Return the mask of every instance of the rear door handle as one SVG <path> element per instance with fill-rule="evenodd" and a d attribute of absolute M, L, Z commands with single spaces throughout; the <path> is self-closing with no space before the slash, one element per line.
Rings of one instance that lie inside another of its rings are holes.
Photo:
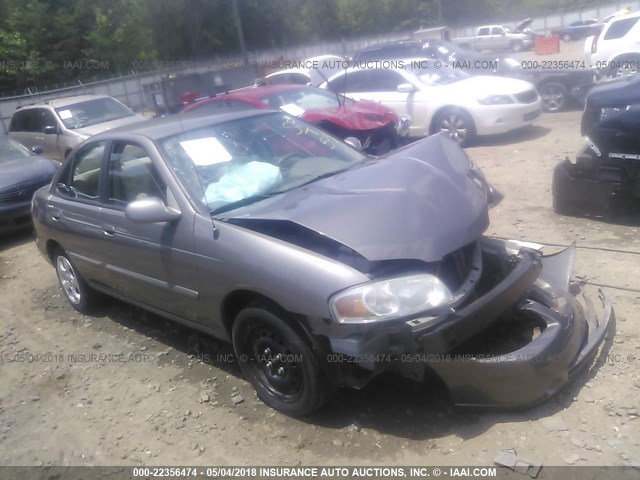
<path fill-rule="evenodd" d="M 52 205 L 53 204 L 48 204 L 47 206 L 49 211 L 51 215 L 51 219 L 56 222 L 60 220 L 60 210 Z"/>

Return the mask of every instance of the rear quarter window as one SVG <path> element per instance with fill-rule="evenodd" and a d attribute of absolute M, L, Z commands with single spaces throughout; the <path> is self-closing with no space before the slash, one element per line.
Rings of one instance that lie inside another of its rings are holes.
<path fill-rule="evenodd" d="M 633 28 L 640 18 L 639 17 L 624 19 L 612 22 L 609 28 L 603 38 L 605 40 L 621 38 L 623 37 Z"/>

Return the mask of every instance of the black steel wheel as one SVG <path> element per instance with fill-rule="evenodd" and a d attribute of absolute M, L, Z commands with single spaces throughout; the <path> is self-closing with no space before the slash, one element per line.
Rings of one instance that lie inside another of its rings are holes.
<path fill-rule="evenodd" d="M 286 414 L 297 416 L 308 415 L 321 406 L 327 398 L 330 391 L 326 376 L 321 367 L 321 363 L 302 336 L 267 305 L 255 305 L 244 309 L 238 315 L 233 325 L 232 337 L 234 349 L 242 370 L 255 389 L 260 399 L 269 406 Z"/>

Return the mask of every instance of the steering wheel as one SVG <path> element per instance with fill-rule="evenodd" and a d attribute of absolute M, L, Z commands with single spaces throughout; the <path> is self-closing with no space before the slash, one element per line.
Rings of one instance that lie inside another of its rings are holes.
<path fill-rule="evenodd" d="M 274 163 L 283 171 L 288 172 L 295 163 L 301 159 L 310 158 L 312 157 L 309 154 L 301 152 L 293 152 L 283 156 Z"/>

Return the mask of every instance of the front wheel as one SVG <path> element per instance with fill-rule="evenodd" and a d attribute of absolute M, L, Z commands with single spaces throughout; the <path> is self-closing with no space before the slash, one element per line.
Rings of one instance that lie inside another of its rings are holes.
<path fill-rule="evenodd" d="M 522 42 L 518 41 L 514 41 L 516 42 L 512 42 L 511 46 L 511 50 L 514 52 L 520 52 L 523 50 L 523 46 Z"/>
<path fill-rule="evenodd" d="M 326 400 L 330 391 L 329 385 L 318 358 L 301 336 L 267 305 L 257 304 L 244 309 L 238 315 L 233 325 L 232 335 L 233 347 L 243 372 L 263 402 L 273 408 L 286 414 L 297 416 L 307 415 L 318 409 Z"/>
<path fill-rule="evenodd" d="M 539 92 L 541 99 L 542 107 L 545 112 L 557 112 L 562 110 L 565 106 L 567 100 L 568 94 L 567 88 L 562 83 L 556 82 L 549 82 L 539 86 Z"/>
<path fill-rule="evenodd" d="M 475 126 L 473 120 L 468 113 L 460 109 L 448 109 L 438 115 L 435 121 L 435 132 L 443 132 L 462 147 L 465 147 L 471 144 L 475 137 Z"/>
<path fill-rule="evenodd" d="M 66 298 L 73 308 L 81 313 L 89 313 L 95 309 L 99 304 L 102 298 L 100 294 L 91 288 L 76 270 L 65 251 L 59 247 L 54 252 L 53 260 L 60 286 Z"/>
<path fill-rule="evenodd" d="M 564 34 L 563 37 L 563 41 L 566 42 L 570 42 L 572 39 L 570 34 Z"/>

